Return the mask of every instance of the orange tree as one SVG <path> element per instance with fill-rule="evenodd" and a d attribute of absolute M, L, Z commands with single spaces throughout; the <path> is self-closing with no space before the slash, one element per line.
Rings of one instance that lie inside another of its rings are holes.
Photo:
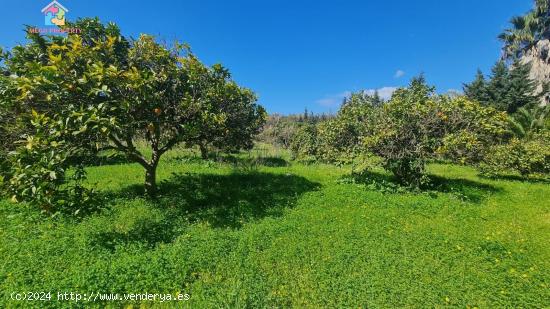
<path fill-rule="evenodd" d="M 409 186 L 420 187 L 428 181 L 426 173 L 426 164 L 428 160 L 438 157 L 443 157 L 459 163 L 479 163 L 485 156 L 490 146 L 506 138 L 507 117 L 504 112 L 500 112 L 490 107 L 484 107 L 463 97 L 452 98 L 445 96 L 436 95 L 433 87 L 427 86 L 423 77 L 413 79 L 409 87 L 397 90 L 393 95 L 390 101 L 383 105 L 374 120 L 372 134 L 365 136 L 364 140 L 365 149 L 381 157 L 385 168 L 394 174 L 401 183 Z"/>
<path fill-rule="evenodd" d="M 5 66 L 11 77 L 5 82 L 18 90 L 12 98 L 32 128 L 11 160 L 13 175 L 8 183 L 14 199 L 35 201 L 48 210 L 67 200 L 66 181 L 65 172 L 70 166 L 77 169 L 78 181 L 84 175 L 82 166 L 73 166 L 74 158 L 83 154 L 96 155 L 100 150 L 111 149 L 123 153 L 131 160 L 140 164 L 145 170 L 145 191 L 150 196 L 156 195 L 156 170 L 162 155 L 179 143 L 191 140 L 206 126 L 213 128 L 207 138 L 218 141 L 222 137 L 232 134 L 226 120 L 232 117 L 221 105 L 236 105 L 253 116 L 244 119 L 242 126 L 251 128 L 245 132 L 239 127 L 239 140 L 249 141 L 263 121 L 264 113 L 252 92 L 235 84 L 221 65 L 209 67 L 201 63 L 186 45 L 176 43 L 171 47 L 158 43 L 152 36 L 142 35 L 136 40 L 127 40 L 114 24 L 103 25 L 96 19 L 84 19 L 66 26 L 82 28 L 83 33 L 60 37 L 29 34 L 30 41 L 27 45 L 15 47 L 5 58 Z M 145 140 L 151 154 L 148 158 L 134 144 L 137 139 Z M 85 192 L 79 184 L 77 192 Z"/>

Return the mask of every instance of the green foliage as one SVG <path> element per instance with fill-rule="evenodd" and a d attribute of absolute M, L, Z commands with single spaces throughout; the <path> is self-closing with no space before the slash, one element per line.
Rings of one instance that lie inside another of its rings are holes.
<path fill-rule="evenodd" d="M 515 136 L 519 138 L 524 138 L 529 137 L 533 134 L 541 131 L 545 129 L 550 129 L 550 105 L 544 106 L 539 106 L 537 105 L 531 108 L 521 108 L 514 114 L 510 118 L 510 127 Z"/>
<path fill-rule="evenodd" d="M 357 92 L 350 95 L 344 102 L 337 116 L 333 122 L 324 125 L 327 129 L 321 130 L 321 134 L 326 141 L 326 149 L 332 149 L 338 153 L 345 159 L 351 160 L 359 155 L 363 151 L 362 138 L 371 134 L 373 129 L 371 125 L 379 115 L 377 114 L 380 107 L 383 103 L 377 93 L 370 95 L 365 92 Z"/>
<path fill-rule="evenodd" d="M 251 149 L 253 145 L 253 139 L 259 132 L 265 122 L 266 114 L 265 109 L 256 103 L 256 96 L 251 90 L 239 87 L 235 82 L 230 79 L 230 72 L 217 63 L 209 70 L 204 71 L 202 84 L 206 85 L 203 101 L 207 104 L 202 104 L 200 112 L 192 121 L 193 130 L 191 134 L 186 135 L 184 139 L 189 146 L 199 145 L 203 159 L 207 157 L 207 150 L 209 145 L 228 152 L 233 152 L 243 149 Z"/>
<path fill-rule="evenodd" d="M 373 134 L 365 137 L 364 142 L 367 150 L 382 158 L 384 168 L 393 173 L 401 184 L 418 187 L 426 182 L 425 169 L 426 162 L 430 155 L 431 149 L 428 144 L 432 138 L 431 134 L 431 123 L 426 120 L 434 116 L 429 114 L 430 110 L 427 105 L 433 95 L 433 89 L 425 85 L 424 80 L 416 79 L 411 82 L 410 88 L 398 89 L 388 103 L 383 106 L 380 114 L 376 119 Z"/>
<path fill-rule="evenodd" d="M 16 89 L 10 82 L 10 73 L 6 67 L 4 61 L 9 56 L 0 49 L 0 196 L 5 192 L 5 180 L 9 178 L 11 174 L 10 166 L 8 160 L 8 154 L 15 149 L 14 142 L 19 139 L 21 135 L 25 132 L 25 128 L 21 125 L 21 121 L 18 121 L 18 110 L 14 108 L 14 104 L 9 98 L 14 96 Z"/>
<path fill-rule="evenodd" d="M 272 115 L 269 115 L 265 124 L 259 136 L 259 140 L 272 145 L 284 148 L 285 149 L 289 149 L 294 135 L 296 131 L 300 126 L 300 122 L 296 119 L 287 116 L 283 116 L 276 114 Z"/>
<path fill-rule="evenodd" d="M 468 84 L 464 84 L 464 93 L 469 99 L 474 100 L 486 106 L 491 106 L 499 110 L 513 114 L 521 107 L 531 108 L 536 105 L 538 105 L 543 94 L 536 94 L 537 82 L 530 78 L 530 64 L 524 64 L 518 61 L 514 62 L 510 70 L 505 62 L 501 60 L 496 63 L 492 69 L 492 74 L 487 82 L 482 72 L 478 70 L 475 80 Z"/>
<path fill-rule="evenodd" d="M 419 187 L 425 184 L 428 180 L 425 174 L 425 167 L 428 160 L 440 155 L 457 162 L 466 163 L 480 162 L 490 144 L 498 142 L 506 134 L 506 115 L 491 108 L 486 108 L 463 97 L 452 98 L 443 96 L 435 96 L 433 87 L 428 87 L 422 77 L 412 80 L 410 87 L 397 90 L 390 101 L 382 107 L 381 112 L 374 120 L 373 134 L 364 138 L 366 149 L 381 157 L 385 168 L 393 173 L 402 184 L 415 187 Z"/>
<path fill-rule="evenodd" d="M 87 138 L 84 134 L 73 134 L 81 132 L 73 132 L 67 137 L 68 128 L 74 127 L 73 121 L 79 116 L 67 117 L 62 121 L 55 121 L 42 114 L 33 111 L 32 125 L 34 126 L 34 135 L 26 135 L 26 140 L 20 142 L 22 146 L 13 151 L 8 158 L 9 172 L 9 177 L 6 177 L 6 184 L 12 201 L 31 201 L 45 211 L 49 213 L 65 212 L 77 214 L 87 207 L 86 211 L 91 210 L 92 191 L 83 186 L 86 174 L 82 165 L 73 166 L 72 174 L 67 177 L 67 171 L 71 166 L 69 158 L 83 154 Z"/>
<path fill-rule="evenodd" d="M 264 109 L 255 103 L 256 97 L 250 90 L 241 88 L 231 80 L 229 72 L 220 65 L 208 67 L 201 63 L 185 44 L 175 43 L 172 47 L 159 44 L 153 36 L 141 35 L 138 39 L 129 40 L 122 36 L 117 26 L 113 24 L 102 25 L 97 19 L 82 19 L 68 26 L 84 29 L 82 34 L 70 34 L 66 37 L 44 36 L 28 33 L 30 41 L 27 45 L 15 46 L 5 61 L 7 70 L 12 73 L 4 82 L 8 84 L 7 89 L 18 89 L 7 98 L 16 106 L 12 109 L 24 112 L 22 119 L 40 118 L 40 125 L 27 133 L 35 140 L 66 145 L 55 150 L 67 152 L 58 159 L 47 164 L 60 164 L 59 169 L 66 170 L 65 162 L 73 162 L 75 157 L 84 154 L 94 156 L 101 150 L 112 149 L 125 154 L 132 161 L 140 164 L 145 170 L 145 187 L 148 194 L 153 197 L 156 192 L 156 170 L 162 155 L 180 142 L 192 143 L 200 140 L 233 150 L 251 147 L 252 139 L 262 125 L 265 117 Z M 47 145 L 33 150 L 31 165 L 41 156 L 47 157 L 51 153 Z M 147 143 L 149 157 L 145 156 L 134 144 L 140 138 Z M 18 192 L 17 196 L 24 200 L 37 202 L 34 195 Z M 64 183 L 66 177 L 57 177 L 58 181 L 51 184 L 47 191 Z M 29 155 L 19 150 L 15 155 L 14 162 Z M 17 191 L 23 190 L 24 186 L 13 185 L 11 189 Z M 19 173 L 23 173 L 23 168 L 15 168 Z"/>
<path fill-rule="evenodd" d="M 290 148 L 293 158 L 307 162 L 352 163 L 354 166 L 364 160 L 371 161 L 369 157 L 373 154 L 380 157 L 383 166 L 394 174 L 403 185 L 417 187 L 425 185 L 428 180 L 425 174 L 425 166 L 428 161 L 435 158 L 442 158 L 465 164 L 477 164 L 484 158 L 490 146 L 505 139 L 508 135 L 506 130 L 508 119 L 506 114 L 490 107 L 483 107 L 478 103 L 461 96 L 452 97 L 435 95 L 435 88 L 427 85 L 424 76 L 412 79 L 409 87 L 396 90 L 390 101 L 382 104 L 380 99 L 362 92 L 355 93 L 345 100 L 340 110 L 335 118 L 315 124 L 302 125 L 294 134 Z"/>
<path fill-rule="evenodd" d="M 490 96 L 487 89 L 487 82 L 484 75 L 482 71 L 478 69 L 476 75 L 475 79 L 469 84 L 464 84 L 463 88 L 465 96 L 472 100 L 479 102 L 490 102 Z"/>
<path fill-rule="evenodd" d="M 434 145 L 437 145 L 435 153 L 440 155 L 456 163 L 465 164 L 477 164 L 490 154 L 489 150 L 492 145 L 502 142 L 509 138 L 509 134 L 507 129 L 507 125 L 509 118 L 504 112 L 500 112 L 492 107 L 484 107 L 475 101 L 471 101 L 464 97 L 450 98 L 440 97 L 435 105 L 431 105 L 434 109 L 431 113 L 437 116 L 438 122 L 432 123 L 432 127 L 437 136 Z"/>
<path fill-rule="evenodd" d="M 362 154 L 362 138 L 370 133 L 371 129 L 371 124 L 375 116 L 377 110 L 382 103 L 381 99 L 375 95 L 370 95 L 365 92 L 352 93 L 352 94 L 344 100 L 341 108 L 335 117 L 315 124 L 311 123 L 302 127 L 298 131 L 294 136 L 291 148 L 294 158 L 307 161 L 315 161 L 335 163 L 349 163 Z"/>
<path fill-rule="evenodd" d="M 292 115 L 288 115 L 272 114 L 267 117 L 267 120 L 263 127 L 258 139 L 263 142 L 286 149 L 290 149 L 293 137 L 298 129 L 305 123 L 312 124 L 320 123 L 334 118 L 334 115 L 308 113 L 304 112 L 304 114 Z"/>
<path fill-rule="evenodd" d="M 550 38 L 550 5 L 548 0 L 534 0 L 534 8 L 522 16 L 516 16 L 511 19 L 511 28 L 506 29 L 499 37 L 504 43 L 504 52 L 506 57 L 514 59 L 521 58 L 525 52 L 535 45 L 538 41 Z"/>
<path fill-rule="evenodd" d="M 516 62 L 510 71 L 509 76 L 508 86 L 504 102 L 504 106 L 500 109 L 506 111 L 511 114 L 516 112 L 520 107 L 532 107 L 540 104 L 540 95 L 535 95 L 538 82 L 530 79 L 531 64 L 523 64 L 519 62 Z"/>
<path fill-rule="evenodd" d="M 293 137 L 290 145 L 291 157 L 293 160 L 297 159 L 304 162 L 313 162 L 317 161 L 317 157 L 319 152 L 318 133 L 318 129 L 315 124 L 305 123 L 298 128 L 295 133 Z"/>
<path fill-rule="evenodd" d="M 514 172 L 518 173 L 524 177 L 550 179 L 550 131 L 534 134 L 529 138 L 520 140 L 516 138 L 512 139 L 509 143 L 497 146 L 491 149 L 491 155 L 487 157 L 481 170 L 484 174 L 492 176 Z"/>
<path fill-rule="evenodd" d="M 487 87 L 487 91 L 489 95 L 489 102 L 481 102 L 482 104 L 489 105 L 500 108 L 501 110 L 505 110 L 507 106 L 506 102 L 506 98 L 508 93 L 509 85 L 509 79 L 510 71 L 508 67 L 504 61 L 500 59 L 492 68 L 491 77 L 488 83 Z"/>

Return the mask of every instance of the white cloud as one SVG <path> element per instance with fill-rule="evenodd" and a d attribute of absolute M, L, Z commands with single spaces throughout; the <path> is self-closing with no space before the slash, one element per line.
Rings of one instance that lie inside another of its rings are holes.
<path fill-rule="evenodd" d="M 401 70 L 397 70 L 394 75 L 394 78 L 399 78 L 403 77 L 406 73 L 405 71 Z"/>
<path fill-rule="evenodd" d="M 390 99 L 394 91 L 395 92 L 398 88 L 396 87 L 381 87 L 383 88 L 375 89 L 369 89 L 365 90 L 365 93 L 372 95 L 377 91 L 379 96 L 383 99 L 386 100 Z"/>
<path fill-rule="evenodd" d="M 332 107 L 339 106 L 345 98 L 351 95 L 351 91 L 346 91 L 339 94 L 332 95 L 328 95 L 323 98 L 316 101 L 316 103 L 322 106 L 327 107 Z"/>

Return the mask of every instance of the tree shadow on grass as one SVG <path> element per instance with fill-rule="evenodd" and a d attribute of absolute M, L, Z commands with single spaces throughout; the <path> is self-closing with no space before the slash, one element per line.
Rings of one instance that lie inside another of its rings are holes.
<path fill-rule="evenodd" d="M 266 217 L 280 216 L 286 208 L 291 207 L 303 193 L 317 189 L 320 185 L 310 181 L 305 178 L 289 174 L 285 175 L 255 172 L 253 173 L 234 173 L 229 175 L 201 174 L 176 174 L 170 179 L 161 183 L 159 190 L 158 206 L 172 209 L 183 215 L 188 217 L 190 221 L 204 221 L 215 227 L 224 227 L 239 228 L 242 223 Z"/>
<path fill-rule="evenodd" d="M 366 185 L 368 189 L 379 191 L 385 193 L 405 193 L 409 192 L 426 193 L 449 193 L 463 200 L 475 203 L 479 203 L 486 199 L 488 195 L 501 191 L 499 188 L 483 183 L 461 178 L 450 178 L 433 175 L 429 175 L 429 183 L 418 189 L 414 189 L 400 185 L 396 178 L 392 175 L 371 171 L 365 171 L 353 174 L 347 177 L 344 182 L 349 182 Z"/>
<path fill-rule="evenodd" d="M 177 235 L 176 226 L 173 221 L 164 219 L 160 220 L 153 218 L 140 218 L 131 224 L 130 228 L 120 230 L 116 229 L 110 228 L 105 231 L 100 232 L 94 235 L 91 242 L 110 251 L 114 251 L 118 245 L 124 245 L 132 243 L 136 243 L 151 248 L 155 246 L 159 243 L 168 243 L 174 240 Z"/>
<path fill-rule="evenodd" d="M 319 188 L 320 184 L 312 182 L 303 177 L 287 174 L 257 173 L 235 173 L 227 175 L 205 174 L 175 174 L 169 179 L 160 183 L 158 197 L 150 202 L 150 211 L 153 215 L 135 213 L 129 216 L 126 221 L 132 221 L 129 226 L 121 230 L 108 229 L 104 232 L 97 234 L 93 242 L 107 249 L 114 250 L 117 244 L 137 243 L 149 246 L 173 241 L 179 234 L 178 229 L 190 223 L 200 222 L 208 224 L 215 228 L 229 228 L 238 229 L 245 223 L 268 217 L 277 217 L 282 215 L 286 209 L 293 207 L 300 195 Z M 114 193 L 109 193 L 112 199 L 122 198 L 131 199 L 143 195 L 143 186 L 131 186 Z"/>
<path fill-rule="evenodd" d="M 531 183 L 537 183 L 550 184 L 550 179 L 548 178 L 540 178 L 524 176 L 511 174 L 501 174 L 497 175 L 493 175 L 489 176 L 485 175 L 479 175 L 479 178 L 480 177 L 492 180 L 498 180 L 513 181 Z"/>
<path fill-rule="evenodd" d="M 454 194 L 456 196 L 464 200 L 476 203 L 479 203 L 486 199 L 489 195 L 503 191 L 500 188 L 487 184 L 471 180 L 460 178 L 448 178 L 434 175 L 430 175 L 431 185 L 430 189 L 438 192 Z"/>

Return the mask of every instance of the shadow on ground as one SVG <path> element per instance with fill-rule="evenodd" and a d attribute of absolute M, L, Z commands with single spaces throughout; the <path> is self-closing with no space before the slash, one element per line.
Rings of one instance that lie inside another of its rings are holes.
<path fill-rule="evenodd" d="M 120 215 L 112 218 L 112 227 L 106 227 L 104 231 L 96 234 L 91 241 L 97 245 L 113 251 L 119 245 L 136 243 L 154 246 L 159 243 L 168 243 L 174 240 L 189 223 L 202 222 L 216 228 L 229 228 L 238 229 L 245 223 L 268 217 L 277 217 L 282 215 L 286 209 L 293 208 L 300 195 L 320 188 L 320 184 L 312 182 L 303 177 L 289 174 L 256 173 L 235 173 L 227 175 L 205 174 L 175 174 L 168 180 L 160 183 L 158 197 L 148 202 L 144 208 L 124 210 L 128 215 Z M 143 194 L 143 186 L 131 186 L 116 192 L 109 193 L 103 197 L 113 200 L 141 198 Z"/>
<path fill-rule="evenodd" d="M 413 190 L 410 188 L 401 186 L 393 175 L 385 174 L 372 171 L 362 171 L 364 172 L 354 174 L 345 178 L 352 182 L 367 185 L 368 188 L 386 193 L 412 192 L 445 193 L 452 194 L 466 201 L 477 203 L 486 199 L 488 195 L 501 191 L 501 189 L 488 184 L 460 178 L 448 178 L 435 175 L 429 175 L 429 183 L 420 189 Z"/>
<path fill-rule="evenodd" d="M 301 194 L 317 189 L 319 185 L 299 176 L 289 174 L 283 175 L 279 174 L 261 173 L 235 173 L 228 175 L 200 174 L 176 174 L 169 180 L 161 183 L 159 193 L 158 206 L 173 209 L 186 216 L 192 221 L 205 221 L 215 227 L 239 227 L 245 222 L 262 218 L 268 216 L 280 216 L 285 208 L 292 207 Z"/>
<path fill-rule="evenodd" d="M 538 178 L 525 176 L 508 174 L 504 174 L 502 175 L 493 175 L 489 176 L 483 175 L 479 175 L 480 177 L 492 180 L 515 181 L 520 182 L 537 183 L 550 184 L 550 179 L 546 178 Z"/>

